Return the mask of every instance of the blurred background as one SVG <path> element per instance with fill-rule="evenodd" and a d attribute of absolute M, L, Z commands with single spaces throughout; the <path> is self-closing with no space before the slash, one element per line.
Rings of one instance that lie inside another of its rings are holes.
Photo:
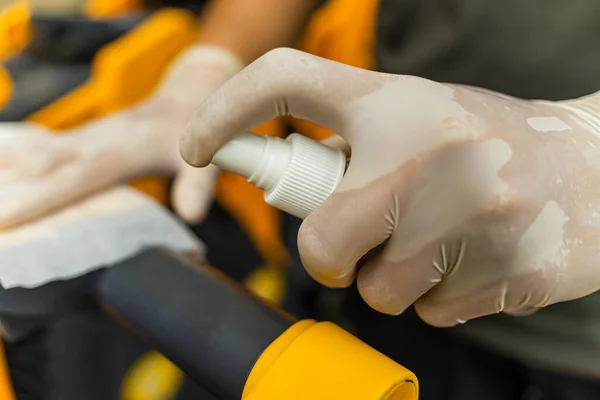
<path fill-rule="evenodd" d="M 492 399 L 491 393 L 503 400 L 590 399 L 599 397 L 567 396 L 583 387 L 586 393 L 600 393 L 599 380 L 579 371 L 586 359 L 591 370 L 600 371 L 598 360 L 592 357 L 600 350 L 600 295 L 553 306 L 532 316 L 519 319 L 500 315 L 471 322 L 458 329 L 435 329 L 421 322 L 412 309 L 395 318 L 369 310 L 354 287 L 342 291 L 323 288 L 309 278 L 301 264 L 295 242 L 300 221 L 265 204 L 262 193 L 239 176 L 223 172 L 217 179 L 214 202 L 203 222 L 187 226 L 207 245 L 207 261 L 266 300 L 301 318 L 332 320 L 416 373 L 422 383 L 422 399 Z M 520 97 L 552 100 L 576 98 L 598 89 L 600 54 L 597 17 L 600 7 L 597 0 L 567 2 L 538 0 L 532 1 L 381 1 L 380 15 L 376 16 L 380 1 L 372 0 L 329 1 L 311 17 L 297 46 L 302 50 L 362 68 L 421 76 L 438 81 L 471 84 Z M 59 133 L 98 118 L 109 116 L 143 101 L 153 92 L 172 60 L 195 41 L 201 28 L 198 19 L 208 0 L 52 0 L 0 1 L 0 122 L 32 121 Z M 56 319 L 42 332 L 23 343 L 4 343 L 5 360 L 0 360 L 0 386 L 13 387 L 18 399 L 82 400 L 161 400 L 214 399 L 169 361 L 101 312 L 87 311 Z M 307 122 L 284 118 L 257 127 L 253 132 L 283 137 L 295 130 L 319 140 L 332 133 Z M 149 176 L 129 182 L 132 187 L 156 200 L 169 211 L 173 210 L 169 195 L 173 183 L 171 178 Z"/>

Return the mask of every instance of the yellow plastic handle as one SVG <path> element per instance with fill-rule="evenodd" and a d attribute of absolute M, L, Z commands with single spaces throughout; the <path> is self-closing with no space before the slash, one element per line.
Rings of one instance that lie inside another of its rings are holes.
<path fill-rule="evenodd" d="M 304 320 L 293 325 L 269 346 L 258 360 L 250 374 L 245 386 L 242 400 L 263 400 L 272 399 L 303 400 L 307 399 L 316 400 L 418 400 L 418 380 L 412 372 L 370 347 L 333 323 Z"/>

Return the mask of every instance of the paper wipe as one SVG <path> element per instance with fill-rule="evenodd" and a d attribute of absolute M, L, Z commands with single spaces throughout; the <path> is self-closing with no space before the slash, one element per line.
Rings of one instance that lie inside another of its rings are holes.
<path fill-rule="evenodd" d="M 167 210 L 153 200 L 137 191 L 126 187 L 120 187 L 92 197 L 32 223 L 7 231 L 0 231 L 0 284 L 5 288 L 21 287 L 32 288 L 56 280 L 73 278 L 99 268 L 109 266 L 132 256 L 145 248 L 156 246 L 166 247 L 176 251 L 203 251 L 203 245 L 192 233 Z"/>

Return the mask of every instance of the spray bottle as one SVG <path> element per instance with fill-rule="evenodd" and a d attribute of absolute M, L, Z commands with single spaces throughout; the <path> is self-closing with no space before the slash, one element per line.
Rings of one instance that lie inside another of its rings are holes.
<path fill-rule="evenodd" d="M 346 155 L 340 150 L 329 147 L 296 133 L 285 139 L 268 136 L 261 136 L 247 132 L 234 138 L 219 150 L 212 159 L 212 163 L 224 169 L 247 178 L 249 182 L 264 191 L 265 202 L 283 211 L 302 219 L 306 217 L 323 203 L 335 189 L 343 177 L 346 167 Z"/>

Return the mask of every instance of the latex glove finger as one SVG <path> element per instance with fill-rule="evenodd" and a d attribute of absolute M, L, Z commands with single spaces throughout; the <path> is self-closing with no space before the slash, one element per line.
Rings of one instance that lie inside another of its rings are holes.
<path fill-rule="evenodd" d="M 219 171 L 218 167 L 211 165 L 199 169 L 191 167 L 188 165 L 183 165 L 175 180 L 172 192 L 172 201 L 175 210 L 182 219 L 189 223 L 199 223 L 205 218 L 213 202 L 215 186 Z"/>
<path fill-rule="evenodd" d="M 382 180 L 378 186 L 372 186 L 370 191 L 363 195 L 384 196 L 384 190 L 394 186 L 395 208 L 389 210 L 387 214 L 394 228 L 389 242 L 381 254 L 366 265 L 359 275 L 359 289 L 364 299 L 375 308 L 388 314 L 399 314 L 435 286 L 451 279 L 461 268 L 468 248 L 462 232 L 457 230 L 463 221 L 478 213 L 481 204 L 486 204 L 494 199 L 503 190 L 503 186 L 498 184 L 497 171 L 506 161 L 506 154 L 493 152 L 497 150 L 493 143 L 473 142 L 459 146 L 453 146 L 437 152 L 424 163 L 413 162 Z M 472 165 L 479 165 L 476 171 Z"/>
<path fill-rule="evenodd" d="M 488 283 L 480 286 L 477 281 L 472 282 L 470 289 L 459 295 L 449 295 L 457 292 L 453 288 L 446 291 L 448 285 L 457 285 L 455 280 L 452 284 L 450 280 L 439 285 L 419 299 L 415 304 L 415 310 L 422 319 L 433 326 L 447 327 L 464 323 L 472 319 L 503 312 L 515 316 L 524 316 L 529 315 L 550 304 L 552 296 L 552 288 L 535 276 L 506 279 L 496 284 Z"/>
<path fill-rule="evenodd" d="M 323 59 L 291 49 L 278 49 L 270 52 L 253 63 L 220 87 L 216 94 L 207 98 L 198 108 L 196 114 L 188 125 L 180 141 L 180 151 L 183 158 L 187 163 L 198 167 L 208 165 L 218 149 L 233 136 L 257 126 L 278 116 L 288 115 L 309 120 L 322 126 L 333 130 L 352 144 L 352 131 L 345 129 L 347 122 L 346 107 L 351 101 L 380 87 L 383 81 L 362 79 L 365 71 Z M 348 79 L 356 81 L 356 85 L 347 85 Z M 240 105 L 232 108 L 231 104 Z"/>
<path fill-rule="evenodd" d="M 334 193 L 327 201 L 304 220 L 298 234 L 298 247 L 301 259 L 306 270 L 314 279 L 330 287 L 345 287 L 351 284 L 355 277 L 357 263 L 363 256 L 386 240 L 393 230 L 393 222 L 382 214 L 381 209 L 394 209 L 392 197 L 377 197 L 359 196 L 355 197 L 351 194 L 339 193 Z M 343 226 L 337 221 L 344 221 Z"/>

